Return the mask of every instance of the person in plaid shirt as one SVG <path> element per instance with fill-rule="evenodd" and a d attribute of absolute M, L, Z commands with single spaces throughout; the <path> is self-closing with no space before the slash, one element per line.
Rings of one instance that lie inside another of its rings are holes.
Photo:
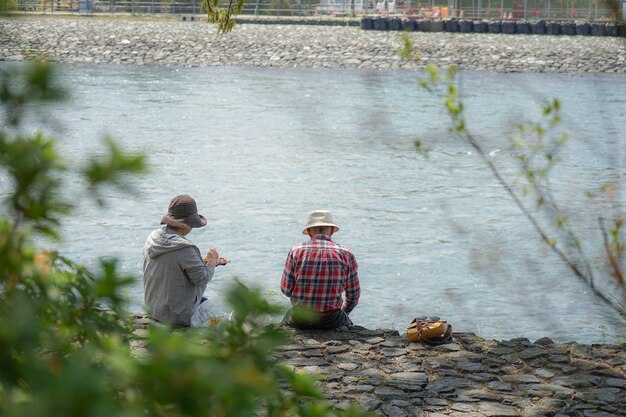
<path fill-rule="evenodd" d="M 284 295 L 290 298 L 293 308 L 287 313 L 282 324 L 302 329 L 332 329 L 353 324 L 348 316 L 358 303 L 360 295 L 360 288 L 356 258 L 350 249 L 333 242 L 332 235 L 340 229 L 333 222 L 331 212 L 321 210 L 310 213 L 303 234 L 310 236 L 310 241 L 295 245 L 288 254 L 281 282 L 281 290 Z M 345 291 L 345 303 L 342 295 Z"/>

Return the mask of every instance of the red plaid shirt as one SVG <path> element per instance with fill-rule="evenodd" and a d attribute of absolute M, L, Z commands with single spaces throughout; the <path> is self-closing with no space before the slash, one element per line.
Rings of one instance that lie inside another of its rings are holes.
<path fill-rule="evenodd" d="M 312 240 L 295 246 L 290 251 L 287 258 L 281 282 L 281 290 L 283 294 L 290 298 L 293 305 L 304 305 L 317 311 L 322 312 L 339 309 L 343 307 L 342 292 L 346 292 L 346 301 L 343 310 L 349 314 L 358 303 L 360 295 L 360 287 L 355 256 L 349 249 L 333 242 L 329 236 L 323 235 L 316 235 Z"/>

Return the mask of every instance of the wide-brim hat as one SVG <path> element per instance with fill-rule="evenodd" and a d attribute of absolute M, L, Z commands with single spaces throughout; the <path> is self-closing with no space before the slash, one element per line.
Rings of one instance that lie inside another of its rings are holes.
<path fill-rule="evenodd" d="M 197 212 L 197 206 L 195 200 L 189 195 L 184 194 L 174 197 L 170 202 L 167 214 L 163 216 L 161 223 L 171 227 L 178 228 L 188 226 L 186 227 L 197 228 L 205 226 L 207 222 L 206 218 Z"/>
<path fill-rule="evenodd" d="M 307 230 L 312 227 L 329 226 L 335 228 L 333 233 L 339 231 L 339 227 L 333 222 L 332 216 L 330 212 L 325 210 L 317 210 L 310 213 L 308 217 L 306 225 L 303 231 L 303 234 L 307 234 Z"/>

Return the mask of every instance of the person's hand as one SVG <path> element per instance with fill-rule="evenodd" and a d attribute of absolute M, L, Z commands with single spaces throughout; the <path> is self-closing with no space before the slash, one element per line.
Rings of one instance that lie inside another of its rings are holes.
<path fill-rule="evenodd" d="M 204 260 L 205 262 L 213 267 L 217 266 L 219 256 L 218 253 L 215 248 L 211 248 L 208 252 L 206 257 Z"/>

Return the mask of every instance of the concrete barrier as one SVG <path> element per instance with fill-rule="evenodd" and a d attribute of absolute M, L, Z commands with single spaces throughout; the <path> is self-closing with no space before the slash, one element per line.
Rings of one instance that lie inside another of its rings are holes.
<path fill-rule="evenodd" d="M 575 22 L 565 22 L 561 23 L 561 34 L 569 36 L 573 36 L 576 35 L 576 26 Z"/>
<path fill-rule="evenodd" d="M 470 20 L 460 20 L 459 23 L 459 31 L 463 33 L 468 33 L 473 31 L 473 22 Z"/>
<path fill-rule="evenodd" d="M 618 24 L 614 23 L 607 23 L 605 27 L 605 36 L 619 36 L 620 34 L 620 27 Z"/>
<path fill-rule="evenodd" d="M 501 22 L 499 21 L 491 21 L 489 22 L 488 23 L 488 32 L 491 33 L 501 33 Z"/>
<path fill-rule="evenodd" d="M 473 25 L 474 32 L 479 33 L 487 33 L 488 31 L 488 23 L 485 21 L 475 21 Z"/>
<path fill-rule="evenodd" d="M 522 20 L 498 20 L 484 21 L 463 19 L 459 20 L 455 19 L 421 19 L 417 20 L 409 19 L 402 19 L 398 17 L 388 17 L 378 16 L 376 17 L 364 17 L 353 25 L 360 25 L 361 29 L 366 30 L 398 31 L 402 30 L 428 32 L 457 32 L 468 33 L 472 32 L 479 33 L 525 34 L 546 35 L 563 35 L 572 36 L 576 35 L 589 36 L 620 36 L 623 29 L 618 23 L 593 22 L 549 21 L 538 20 L 533 22 Z M 336 24 L 330 20 L 327 24 Z M 278 22 L 271 22 L 278 25 Z"/>
<path fill-rule="evenodd" d="M 501 24 L 501 33 L 508 34 L 515 34 L 516 32 L 516 25 L 515 21 L 508 20 L 506 21 L 502 21 Z"/>
<path fill-rule="evenodd" d="M 542 35 L 546 33 L 546 25 L 545 21 L 541 20 L 532 23 L 531 26 L 531 33 L 534 34 L 540 34 Z"/>
<path fill-rule="evenodd" d="M 531 32 L 531 26 L 529 22 L 524 20 L 522 20 L 516 22 L 516 33 L 523 34 L 530 34 Z"/>
<path fill-rule="evenodd" d="M 452 19 L 444 22 L 444 28 L 446 32 L 459 32 L 459 23 L 456 19 Z"/>
<path fill-rule="evenodd" d="M 389 20 L 383 17 L 378 17 L 373 19 L 373 29 L 376 30 L 388 30 L 389 28 L 388 21 Z"/>
<path fill-rule="evenodd" d="M 588 22 L 577 22 L 576 25 L 576 33 L 577 35 L 588 36 L 590 35 L 590 26 Z"/>
<path fill-rule="evenodd" d="M 417 25 L 416 29 L 423 32 L 430 32 L 431 30 L 431 21 L 429 20 L 423 19 L 418 21 L 417 20 Z"/>
<path fill-rule="evenodd" d="M 361 19 L 360 28 L 363 30 L 369 30 L 373 29 L 373 22 L 372 18 L 368 17 L 365 17 Z"/>
<path fill-rule="evenodd" d="M 561 33 L 561 23 L 559 22 L 548 22 L 546 25 L 546 34 L 549 35 L 560 35 Z"/>
<path fill-rule="evenodd" d="M 417 28 L 417 23 L 415 20 L 411 19 L 406 19 L 402 21 L 402 29 L 406 31 L 415 31 Z"/>
<path fill-rule="evenodd" d="M 605 36 L 605 26 L 603 23 L 597 22 L 594 22 L 590 23 L 590 28 L 591 36 Z"/>
<path fill-rule="evenodd" d="M 400 18 L 393 18 L 389 19 L 389 30 L 395 31 L 399 31 L 402 30 L 402 22 Z"/>
<path fill-rule="evenodd" d="M 431 20 L 430 31 L 433 32 L 442 32 L 444 29 L 444 21 L 442 20 L 433 20 L 432 22 Z"/>

